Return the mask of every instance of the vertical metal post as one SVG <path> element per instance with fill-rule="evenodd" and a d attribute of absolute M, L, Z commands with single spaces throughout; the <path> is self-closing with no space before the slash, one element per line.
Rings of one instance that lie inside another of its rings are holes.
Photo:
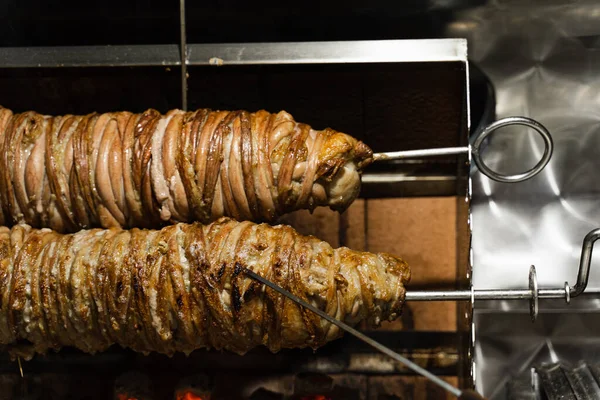
<path fill-rule="evenodd" d="M 180 0 L 180 41 L 181 63 L 181 75 L 182 97 L 182 109 L 187 112 L 187 104 L 188 84 L 187 80 L 188 76 L 187 69 L 187 45 L 186 22 L 186 15 L 185 0 Z"/>

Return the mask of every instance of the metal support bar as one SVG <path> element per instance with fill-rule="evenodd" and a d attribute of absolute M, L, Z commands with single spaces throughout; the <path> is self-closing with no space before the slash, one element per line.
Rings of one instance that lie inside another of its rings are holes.
<path fill-rule="evenodd" d="M 442 156 L 455 155 L 468 153 L 471 149 L 468 145 L 463 147 L 454 147 L 440 148 L 417 150 L 374 153 L 374 161 L 400 160 L 414 158 Z"/>
<path fill-rule="evenodd" d="M 384 40 L 362 41 L 337 41 L 270 43 L 194 44 L 189 44 L 189 65 L 204 65 L 208 66 L 235 65 L 311 64 L 376 63 L 399 62 L 463 62 L 467 60 L 467 42 L 463 39 L 419 39 L 415 40 Z"/>
<path fill-rule="evenodd" d="M 589 278 L 594 243 L 600 238 L 600 227 L 588 233 L 584 239 L 582 247 L 582 252 L 580 257 L 580 261 L 577 282 L 573 287 L 571 291 L 571 297 L 575 297 L 581 294 L 587 286 Z"/>
<path fill-rule="evenodd" d="M 151 66 L 177 66 L 181 64 L 180 50 L 178 44 L 169 44 L 167 45 L 136 45 L 106 46 L 80 46 L 42 47 L 0 48 L 0 68 L 44 68 L 77 67 L 128 67 Z"/>
<path fill-rule="evenodd" d="M 187 67 L 187 40 L 186 17 L 186 9 L 185 0 L 180 0 L 180 45 L 181 67 L 181 75 L 182 97 L 182 110 L 187 111 L 188 93 L 188 84 L 187 80 L 188 76 Z"/>
<path fill-rule="evenodd" d="M 216 65 L 301 64 L 427 62 L 467 62 L 467 41 L 463 39 L 420 39 L 418 40 L 389 40 L 334 42 L 253 43 L 187 44 L 187 40 L 182 41 L 181 47 L 176 44 L 160 45 L 77 46 L 47 47 L 24 47 L 0 48 L 0 68 L 41 68 L 94 66 L 99 67 L 140 66 L 169 66 L 182 65 L 181 49 L 186 47 L 186 65 Z M 185 3 L 180 0 L 180 26 L 182 39 L 185 26 Z"/>
<path fill-rule="evenodd" d="M 503 289 L 477 290 L 460 290 L 438 291 L 407 291 L 406 296 L 406 301 L 449 301 L 492 300 L 531 300 L 534 296 L 534 291 L 527 289 Z M 564 287 L 560 289 L 539 289 L 536 296 L 541 299 L 550 299 L 565 298 L 566 295 Z"/>

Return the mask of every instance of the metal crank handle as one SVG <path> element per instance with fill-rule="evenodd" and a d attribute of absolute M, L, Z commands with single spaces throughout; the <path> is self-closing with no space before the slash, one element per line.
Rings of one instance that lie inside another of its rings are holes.
<path fill-rule="evenodd" d="M 550 160 L 554 149 L 554 145 L 551 134 L 543 125 L 532 119 L 524 117 L 508 117 L 494 122 L 489 125 L 478 134 L 475 139 L 473 145 L 461 147 L 454 147 L 388 152 L 374 153 L 374 161 L 386 161 L 407 159 L 429 157 L 454 155 L 463 154 L 470 154 L 475 163 L 481 172 L 489 178 L 499 182 L 514 183 L 524 181 L 533 177 L 543 170 Z M 527 171 L 522 173 L 510 175 L 502 174 L 495 171 L 488 167 L 483 161 L 481 154 L 481 148 L 486 138 L 498 129 L 512 125 L 522 125 L 530 127 L 540 134 L 544 142 L 544 152 L 541 159 L 534 167 Z"/>
<path fill-rule="evenodd" d="M 529 300 L 532 320 L 536 319 L 538 312 L 538 299 L 564 299 L 566 303 L 570 303 L 571 298 L 581 295 L 586 289 L 589 279 L 594 244 L 600 237 L 600 227 L 589 232 L 584 239 L 579 264 L 576 284 L 572 287 L 566 282 L 562 288 L 544 289 L 538 288 L 537 276 L 535 266 L 530 266 L 528 289 L 496 289 L 482 290 L 472 288 L 468 290 L 428 291 L 406 291 L 405 301 L 467 301 L 490 300 Z"/>

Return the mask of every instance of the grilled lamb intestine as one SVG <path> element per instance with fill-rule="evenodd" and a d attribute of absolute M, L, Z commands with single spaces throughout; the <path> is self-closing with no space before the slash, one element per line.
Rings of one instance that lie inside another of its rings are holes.
<path fill-rule="evenodd" d="M 358 252 L 344 247 L 336 249 L 312 236 L 302 236 L 288 226 L 260 224 L 223 218 L 209 225 L 193 224 L 175 224 L 159 230 L 130 229 L 84 230 L 74 234 L 60 234 L 48 229 L 37 230 L 25 225 L 0 228 L 0 346 L 14 357 L 29 359 L 35 354 L 70 346 L 89 353 L 102 351 L 115 344 L 140 352 L 189 353 L 198 348 L 224 349 L 242 354 L 262 344 L 274 352 L 284 348 L 318 347 L 340 336 L 340 330 L 332 324 L 247 276 L 243 270 L 249 269 L 283 287 L 331 315 L 352 325 L 365 321 L 372 326 L 397 317 L 401 310 L 410 273 L 405 261 L 387 254 Z"/>
<path fill-rule="evenodd" d="M 359 194 L 361 170 L 372 161 L 372 152 L 367 146 L 348 135 L 328 129 L 318 131 L 305 124 L 298 123 L 287 113 L 199 110 L 191 112 L 173 110 L 164 115 L 151 109 L 141 114 L 127 112 L 53 117 L 30 112 L 15 114 L 0 106 L 0 225 L 24 223 L 40 228 L 46 227 L 61 232 L 75 232 L 79 229 L 121 227 L 159 228 L 170 223 L 199 221 L 205 224 L 226 215 L 235 219 L 272 222 L 288 211 L 326 206 L 342 212 Z"/>

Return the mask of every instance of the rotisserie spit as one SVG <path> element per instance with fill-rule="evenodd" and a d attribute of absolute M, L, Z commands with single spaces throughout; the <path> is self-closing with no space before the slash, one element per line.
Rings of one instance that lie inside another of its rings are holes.
<path fill-rule="evenodd" d="M 192 112 L 174 110 L 164 115 L 152 109 L 140 114 L 124 112 L 75 116 L 50 117 L 31 112 L 16 114 L 5 108 L 0 108 L 0 200 L 2 207 L 0 225 L 23 223 L 39 228 L 46 227 L 61 232 L 71 232 L 94 227 L 134 227 L 159 228 L 170 223 L 200 221 L 206 224 L 223 216 L 244 220 L 272 222 L 288 211 L 325 206 L 342 211 L 359 195 L 361 170 L 372 161 L 372 152 L 366 145 L 347 135 L 328 129 L 317 131 L 305 124 L 298 123 L 287 113 L 199 110 Z"/>
<path fill-rule="evenodd" d="M 358 252 L 344 247 L 336 249 L 314 237 L 298 235 L 291 227 L 241 222 L 223 218 L 209 225 L 193 224 L 177 224 L 158 230 L 98 229 L 63 235 L 47 229 L 37 230 L 24 225 L 0 229 L 0 344 L 13 355 L 29 359 L 35 354 L 69 345 L 94 354 L 116 344 L 144 353 L 153 351 L 168 354 L 181 351 L 186 353 L 205 347 L 243 353 L 259 345 L 265 345 L 272 351 L 295 347 L 318 347 L 340 336 L 339 328 L 246 276 L 242 271 L 249 269 L 267 278 L 338 319 L 352 325 L 364 320 L 370 325 L 377 325 L 383 320 L 396 318 L 400 314 L 410 273 L 405 261 L 389 255 Z"/>

